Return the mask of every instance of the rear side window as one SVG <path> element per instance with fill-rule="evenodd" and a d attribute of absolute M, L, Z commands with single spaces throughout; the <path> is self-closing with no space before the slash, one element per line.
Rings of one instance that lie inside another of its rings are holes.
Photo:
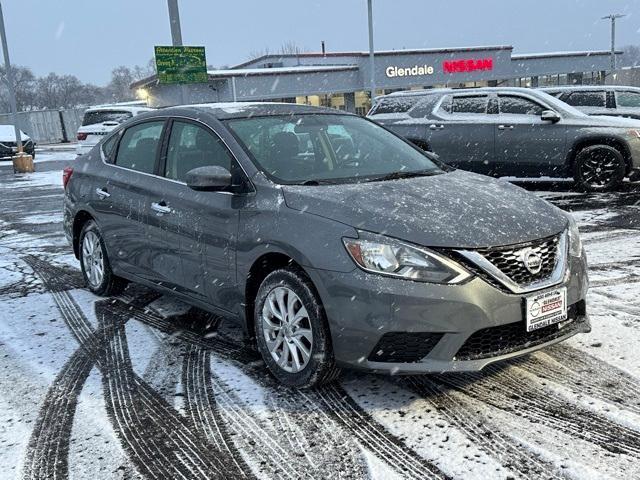
<path fill-rule="evenodd" d="M 206 166 L 219 166 L 231 171 L 231 156 L 221 139 L 208 130 L 192 123 L 174 121 L 170 136 L 164 175 L 168 178 L 179 181 L 185 182 L 187 172 L 195 168 Z"/>
<path fill-rule="evenodd" d="M 535 102 L 525 98 L 517 96 L 503 96 L 502 94 L 499 98 L 499 103 L 500 113 L 504 114 L 531 115 L 540 116 L 543 110 L 544 110 L 542 106 Z"/>
<path fill-rule="evenodd" d="M 114 151 L 117 141 L 120 136 L 119 134 L 115 134 L 108 139 L 103 143 L 102 148 L 104 154 L 106 158 L 111 160 L 113 157 Z"/>
<path fill-rule="evenodd" d="M 578 107 L 606 107 L 605 91 L 588 91 L 584 92 L 580 92 L 575 92 L 571 93 L 565 101 L 567 104 Z"/>
<path fill-rule="evenodd" d="M 393 97 L 391 98 L 386 98 L 379 101 L 375 106 L 371 113 L 372 114 L 404 113 L 411 109 L 417 103 L 418 99 L 409 97 Z"/>
<path fill-rule="evenodd" d="M 451 105 L 451 113 L 462 113 L 466 114 L 470 113 L 479 114 L 483 114 L 487 112 L 488 96 L 454 96 Z"/>
<path fill-rule="evenodd" d="M 153 173 L 154 171 L 156 157 L 160 142 L 164 121 L 154 121 L 135 125 L 127 129 L 122 136 L 117 153 L 115 164 L 121 167 L 130 169 L 146 173 Z"/>
<path fill-rule="evenodd" d="M 640 108 L 640 93 L 636 92 L 626 91 L 617 91 L 616 94 L 616 103 L 618 107 L 635 107 Z"/>
<path fill-rule="evenodd" d="M 127 111 L 111 110 L 101 110 L 97 111 L 87 111 L 84 115 L 82 124 L 83 126 L 96 124 L 100 124 L 107 121 L 113 122 L 122 123 L 133 116 L 131 112 Z"/>

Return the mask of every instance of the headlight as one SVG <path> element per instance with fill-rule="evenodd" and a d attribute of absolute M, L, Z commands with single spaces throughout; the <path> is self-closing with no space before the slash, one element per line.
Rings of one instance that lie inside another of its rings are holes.
<path fill-rule="evenodd" d="M 568 231 L 569 237 L 569 247 L 570 255 L 574 257 L 580 257 L 582 254 L 582 248 L 583 248 L 577 223 L 572 216 L 569 216 L 569 227 Z"/>
<path fill-rule="evenodd" d="M 473 276 L 462 267 L 450 259 L 423 248 L 412 246 L 396 240 L 382 236 L 363 233 L 361 239 L 343 238 L 345 246 L 351 257 L 360 268 L 370 272 L 418 281 L 445 284 L 459 284 Z"/>

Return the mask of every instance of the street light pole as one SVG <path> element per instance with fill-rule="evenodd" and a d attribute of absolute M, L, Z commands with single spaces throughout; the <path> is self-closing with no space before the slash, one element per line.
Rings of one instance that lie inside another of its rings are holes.
<path fill-rule="evenodd" d="M 21 132 L 18 124 L 17 105 L 14 87 L 14 77 L 10 62 L 5 26 L 1 2 L 0 4 L 0 38 L 2 45 L 6 75 L 6 81 L 8 89 L 12 122 L 14 126 L 17 150 L 18 155 L 22 155 L 23 151 Z"/>
<path fill-rule="evenodd" d="M 182 46 L 182 39 L 180 19 L 179 13 L 178 2 L 177 0 L 168 0 L 168 5 L 170 24 L 171 28 L 172 44 L 174 46 Z"/>
<path fill-rule="evenodd" d="M 370 85 L 372 107 L 375 96 L 376 85 L 375 84 L 375 62 L 374 47 L 373 24 L 372 0 L 368 0 L 368 22 L 369 44 L 369 51 Z"/>
<path fill-rule="evenodd" d="M 616 19 L 621 18 L 627 16 L 624 14 L 611 14 L 606 16 L 602 17 L 602 19 L 610 19 L 611 23 L 611 70 L 612 72 L 616 70 L 616 64 L 615 41 L 615 31 Z"/>

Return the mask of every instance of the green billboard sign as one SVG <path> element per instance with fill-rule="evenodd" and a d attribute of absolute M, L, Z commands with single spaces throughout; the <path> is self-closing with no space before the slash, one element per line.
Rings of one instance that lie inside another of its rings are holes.
<path fill-rule="evenodd" d="M 166 84 L 205 83 L 208 81 L 205 47 L 184 46 L 155 46 L 155 55 L 156 69 L 159 83 Z"/>

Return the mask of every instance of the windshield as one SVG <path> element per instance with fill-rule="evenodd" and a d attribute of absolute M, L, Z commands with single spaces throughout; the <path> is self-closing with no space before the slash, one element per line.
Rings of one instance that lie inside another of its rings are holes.
<path fill-rule="evenodd" d="M 132 117 L 132 113 L 128 111 L 106 110 L 101 110 L 97 111 L 90 111 L 86 112 L 84 116 L 82 126 L 98 124 L 109 121 L 121 123 L 128 119 Z"/>
<path fill-rule="evenodd" d="M 394 174 L 434 174 L 443 172 L 435 162 L 423 153 L 376 124 L 356 116 L 324 114 L 270 116 L 227 120 L 227 124 L 251 155 L 259 168 L 278 183 L 290 183 L 374 180 Z"/>

